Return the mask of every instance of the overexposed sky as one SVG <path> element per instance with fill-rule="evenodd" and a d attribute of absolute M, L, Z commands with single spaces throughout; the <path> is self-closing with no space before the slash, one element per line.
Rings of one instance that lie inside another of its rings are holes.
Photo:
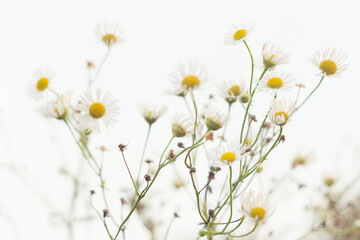
<path fill-rule="evenodd" d="M 340 163 L 352 164 L 356 154 L 354 149 L 359 146 L 360 111 L 358 107 L 360 83 L 357 71 L 360 64 L 360 36 L 357 30 L 360 2 L 356 0 L 281 0 L 223 1 L 201 0 L 127 0 L 85 1 L 13 0 L 0 3 L 0 25 L 2 32 L 0 42 L 1 85 L 0 90 L 0 154 L 2 166 L 15 165 L 29 173 L 31 181 L 13 174 L 6 166 L 0 169 L 0 239 L 47 239 L 62 240 L 66 238 L 64 228 L 49 221 L 49 209 L 36 191 L 48 193 L 55 202 L 61 206 L 62 197 L 70 191 L 71 182 L 58 174 L 58 168 L 71 165 L 80 155 L 64 126 L 58 122 L 41 117 L 42 104 L 29 100 L 24 93 L 32 70 L 46 63 L 56 68 L 57 90 L 73 92 L 74 99 L 85 89 L 87 79 L 86 60 L 99 62 L 107 49 L 96 41 L 94 31 L 96 24 L 105 20 L 119 22 L 124 30 L 126 41 L 114 47 L 95 85 L 110 90 L 122 103 L 119 124 L 93 139 L 93 147 L 103 144 L 113 150 L 109 154 L 109 165 L 116 164 L 109 171 L 110 185 L 118 186 L 118 181 L 129 181 L 116 148 L 119 143 L 129 143 L 129 156 L 137 156 L 145 139 L 146 124 L 138 114 L 136 104 L 143 102 L 163 103 L 169 107 L 168 115 L 154 126 L 154 134 L 149 146 L 149 155 L 157 156 L 170 136 L 170 120 L 173 113 L 186 110 L 179 99 L 165 94 L 168 75 L 179 60 L 197 60 L 207 64 L 211 78 L 208 89 L 213 89 L 219 81 L 232 77 L 250 78 L 250 60 L 245 48 L 242 44 L 235 47 L 223 45 L 223 37 L 232 25 L 246 21 L 256 25 L 256 30 L 251 36 L 248 42 L 255 59 L 259 59 L 262 44 L 268 41 L 280 46 L 291 54 L 291 64 L 281 68 L 293 73 L 297 80 L 307 86 L 302 95 L 302 99 L 318 82 L 317 70 L 309 60 L 315 51 L 324 47 L 337 47 L 348 55 L 349 67 L 342 77 L 326 79 L 318 91 L 295 117 L 286 129 L 287 142 L 273 154 L 273 167 L 285 171 L 292 156 L 297 152 L 304 150 L 315 153 L 318 162 L 314 163 L 315 169 L 340 169 L 345 171 Z M 94 230 L 91 239 L 106 239 L 100 222 L 93 221 Z M 83 228 L 77 239 L 90 239 Z M 181 235 L 174 233 L 169 239 L 184 239 Z M 179 231 L 184 232 L 188 226 L 183 222 Z M 96 187 L 96 179 L 91 179 L 88 185 Z M 192 239 L 196 230 L 191 230 L 187 239 Z M 136 222 L 132 222 L 128 228 L 136 228 Z M 266 94 L 259 97 L 266 103 Z M 206 92 L 198 98 L 205 100 Z M 315 170 L 315 177 L 323 174 Z M 135 168 L 138 164 L 129 162 Z M 258 69 L 255 78 L 259 76 Z"/>

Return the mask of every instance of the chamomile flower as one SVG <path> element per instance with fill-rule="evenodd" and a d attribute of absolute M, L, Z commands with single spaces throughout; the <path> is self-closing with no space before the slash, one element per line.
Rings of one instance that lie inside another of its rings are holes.
<path fill-rule="evenodd" d="M 334 48 L 327 48 L 327 49 L 316 52 L 314 56 L 311 60 L 314 65 L 321 71 L 321 73 L 327 76 L 339 77 L 346 68 L 347 68 L 348 64 L 345 63 L 347 56 L 342 52 Z"/>
<path fill-rule="evenodd" d="M 116 122 L 116 118 L 118 114 L 118 107 L 117 100 L 113 98 L 109 92 L 103 93 L 102 89 L 96 89 L 95 92 L 90 89 L 82 95 L 78 101 L 75 111 L 78 114 L 77 119 L 81 128 L 86 129 L 95 130 L 100 131 L 100 125 L 103 124 L 106 126 L 109 126 Z"/>
<path fill-rule="evenodd" d="M 192 119 L 188 117 L 183 114 L 177 114 L 173 117 L 172 124 L 172 130 L 173 136 L 178 137 L 183 137 L 189 134 L 193 133 L 194 129 L 194 123 Z"/>
<path fill-rule="evenodd" d="M 44 97 L 48 95 L 50 89 L 51 90 L 52 89 L 54 81 L 55 76 L 55 72 L 53 68 L 49 66 L 44 66 L 37 69 L 32 73 L 30 82 L 27 88 L 27 93 L 29 97 L 35 100 L 39 100 Z"/>
<path fill-rule="evenodd" d="M 147 104 L 140 104 L 142 105 L 138 105 L 139 110 L 141 115 L 144 117 L 145 121 L 149 123 L 150 125 L 157 121 L 157 119 L 161 117 L 167 110 L 167 107 L 165 106 L 159 106 Z"/>
<path fill-rule="evenodd" d="M 109 47 L 111 47 L 124 41 L 124 39 L 122 31 L 119 24 L 115 22 L 110 23 L 108 22 L 102 22 L 96 26 L 95 34 L 97 39 L 102 43 Z"/>
<path fill-rule="evenodd" d="M 221 112 L 215 105 L 211 105 L 206 108 L 204 112 L 205 118 L 205 123 L 209 131 L 215 131 L 223 127 L 230 119 L 230 115 L 227 113 L 221 113 Z"/>
<path fill-rule="evenodd" d="M 249 146 L 241 146 L 237 144 L 231 143 L 225 143 L 227 144 L 223 144 L 220 148 L 218 146 L 213 148 L 209 150 L 208 155 L 209 159 L 213 160 L 215 165 L 218 163 L 229 165 L 231 165 L 237 161 L 239 161 L 243 159 L 247 156 L 249 155 L 250 151 L 247 150 Z"/>
<path fill-rule="evenodd" d="M 295 107 L 293 103 L 292 102 L 288 102 L 284 100 L 274 99 L 271 105 L 270 118 L 270 119 L 273 123 L 279 126 L 283 126 L 284 125 L 289 121 L 291 116 L 295 110 Z"/>
<path fill-rule="evenodd" d="M 59 96 L 54 100 L 52 100 L 48 103 L 47 107 L 47 111 L 48 115 L 57 119 L 64 119 L 67 117 L 68 111 L 70 108 L 70 98 L 69 96 L 64 94 Z"/>
<path fill-rule="evenodd" d="M 226 35 L 224 37 L 224 43 L 227 45 L 236 45 L 243 42 L 244 41 L 246 41 L 250 33 L 251 34 L 254 30 L 254 26 L 250 24 L 246 23 L 242 23 L 244 24 L 234 25 L 233 25 Z"/>
<path fill-rule="evenodd" d="M 247 216 L 252 219 L 256 221 L 266 221 L 268 217 L 269 217 L 273 214 L 274 210 L 274 208 L 272 204 L 269 199 L 268 199 L 260 192 L 256 192 L 253 190 L 251 190 L 241 196 L 242 212 Z"/>
<path fill-rule="evenodd" d="M 191 61 L 187 63 L 180 62 L 175 70 L 170 74 L 169 80 L 173 85 L 171 92 L 179 96 L 186 96 L 187 92 L 198 88 L 204 84 L 208 79 L 206 71 L 206 67 L 200 63 L 195 61 Z"/>
<path fill-rule="evenodd" d="M 294 87 L 294 84 L 295 78 L 289 73 L 280 72 L 276 70 L 272 70 L 267 72 L 262 80 L 260 80 L 259 85 L 259 90 L 261 91 L 269 92 L 275 95 L 276 94 L 280 92 L 284 93 L 290 90 Z"/>
<path fill-rule="evenodd" d="M 272 69 L 276 67 L 278 65 L 285 64 L 289 62 L 289 55 L 282 50 L 281 48 L 267 42 L 263 45 L 261 55 L 262 53 L 262 60 L 263 68 L 266 69 Z"/>
<path fill-rule="evenodd" d="M 221 96 L 229 103 L 231 103 L 235 102 L 237 98 L 241 93 L 245 92 L 246 83 L 245 83 L 244 79 L 240 78 L 241 79 L 230 79 L 226 81 L 219 83 L 218 87 L 220 96 Z"/>

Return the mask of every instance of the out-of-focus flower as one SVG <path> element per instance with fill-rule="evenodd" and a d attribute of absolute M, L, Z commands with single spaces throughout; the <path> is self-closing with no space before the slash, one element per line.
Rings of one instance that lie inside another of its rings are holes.
<path fill-rule="evenodd" d="M 242 93 L 245 92 L 245 88 L 246 84 L 244 80 L 244 79 L 241 78 L 237 80 L 236 79 L 232 79 L 219 83 L 218 87 L 220 96 L 222 96 L 228 103 L 232 103 L 236 101 L 237 97 Z"/>
<path fill-rule="evenodd" d="M 295 110 L 295 107 L 293 103 L 292 102 L 288 102 L 284 100 L 274 99 L 271 105 L 270 118 L 272 122 L 279 126 L 283 126 L 284 125 L 289 121 L 291 116 Z"/>
<path fill-rule="evenodd" d="M 179 63 L 174 71 L 170 74 L 169 80 L 173 85 L 169 92 L 179 96 L 185 96 L 188 91 L 196 89 L 204 85 L 208 79 L 206 71 L 206 67 L 200 63 L 195 61 L 191 61 L 187 63 L 179 62 Z"/>
<path fill-rule="evenodd" d="M 47 107 L 47 111 L 48 115 L 57 119 L 66 119 L 68 112 L 68 111 L 70 108 L 70 98 L 68 95 L 64 94 L 59 96 L 54 100 L 52 100 L 48 103 Z"/>
<path fill-rule="evenodd" d="M 116 44 L 123 42 L 124 40 L 123 34 L 121 29 L 119 23 L 113 22 L 112 23 L 106 22 L 102 22 L 97 25 L 95 32 L 97 39 L 102 43 L 109 47 L 111 47 L 115 45 Z"/>
<path fill-rule="evenodd" d="M 311 60 L 314 65 L 320 70 L 323 75 L 330 76 L 339 77 L 342 73 L 347 68 L 348 64 L 345 63 L 347 56 L 342 52 L 334 48 L 327 48 L 327 49 L 316 52 L 312 59 Z"/>
<path fill-rule="evenodd" d="M 271 202 L 261 193 L 260 192 L 256 193 L 255 191 L 251 190 L 246 193 L 242 195 L 241 200 L 242 208 L 242 212 L 246 215 L 252 219 L 256 221 L 266 221 L 266 219 L 272 215 L 274 211 L 274 207 L 273 207 Z"/>
<path fill-rule="evenodd" d="M 244 24 L 233 25 L 226 35 L 224 37 L 224 43 L 227 45 L 236 45 L 243 42 L 244 41 L 246 41 L 250 33 L 251 34 L 254 30 L 254 25 L 247 23 L 242 23 Z"/>
<path fill-rule="evenodd" d="M 215 131 L 223 127 L 230 119 L 230 115 L 227 113 L 221 113 L 219 109 L 213 105 L 207 107 L 204 113 L 205 117 L 205 123 L 208 129 L 208 130 Z"/>
<path fill-rule="evenodd" d="M 262 58 L 263 68 L 268 69 L 272 69 L 276 67 L 278 65 L 285 64 L 289 62 L 289 55 L 283 51 L 280 47 L 276 47 L 276 46 L 272 44 L 267 42 L 263 46 L 261 54 L 262 54 Z"/>
<path fill-rule="evenodd" d="M 30 82 L 28 85 L 27 89 L 27 93 L 29 97 L 35 100 L 39 100 L 44 97 L 48 95 L 49 90 L 51 90 L 54 84 L 55 72 L 53 68 L 49 66 L 44 66 L 37 69 L 32 73 Z"/>
<path fill-rule="evenodd" d="M 172 122 L 172 130 L 173 136 L 178 137 L 183 137 L 187 135 L 192 133 L 194 128 L 194 124 L 191 118 L 187 117 L 183 114 L 176 114 L 173 119 Z"/>
<path fill-rule="evenodd" d="M 139 104 L 138 107 L 140 114 L 144 117 L 145 121 L 149 123 L 150 125 L 157 121 L 167 110 L 167 107 L 165 106 L 159 106 L 147 104 Z"/>
<path fill-rule="evenodd" d="M 77 114 L 77 119 L 81 128 L 86 129 L 95 130 L 100 131 L 100 124 L 102 123 L 106 126 L 111 126 L 115 121 L 119 111 L 118 106 L 117 100 L 111 96 L 110 92 L 103 93 L 102 89 L 96 89 L 95 93 L 90 89 L 82 95 L 79 100 L 75 110 Z"/>

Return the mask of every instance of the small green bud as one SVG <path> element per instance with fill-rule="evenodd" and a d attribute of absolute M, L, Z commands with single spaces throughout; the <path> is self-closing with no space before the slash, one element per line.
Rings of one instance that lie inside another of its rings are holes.
<path fill-rule="evenodd" d="M 256 168 L 256 172 L 258 173 L 262 173 L 263 172 L 263 168 L 262 165 L 259 164 Z"/>
<path fill-rule="evenodd" d="M 249 95 L 247 92 L 242 92 L 244 93 L 241 93 L 239 97 L 239 101 L 244 104 L 249 102 L 251 99 L 250 93 Z"/>

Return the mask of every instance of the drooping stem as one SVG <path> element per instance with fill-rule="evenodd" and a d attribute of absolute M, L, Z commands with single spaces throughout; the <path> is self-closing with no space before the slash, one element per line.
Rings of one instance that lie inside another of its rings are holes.
<path fill-rule="evenodd" d="M 304 100 L 299 106 L 299 107 L 296 108 L 296 111 L 300 109 L 303 105 L 312 95 L 318 88 L 321 84 L 323 80 L 325 77 L 325 75 L 323 75 L 318 84 L 311 92 Z"/>
<path fill-rule="evenodd" d="M 247 43 L 245 42 L 247 41 L 243 41 L 250 55 L 251 61 L 251 73 L 250 88 L 250 94 L 252 90 L 253 75 L 254 71 L 254 61 L 253 56 L 249 47 Z"/>

